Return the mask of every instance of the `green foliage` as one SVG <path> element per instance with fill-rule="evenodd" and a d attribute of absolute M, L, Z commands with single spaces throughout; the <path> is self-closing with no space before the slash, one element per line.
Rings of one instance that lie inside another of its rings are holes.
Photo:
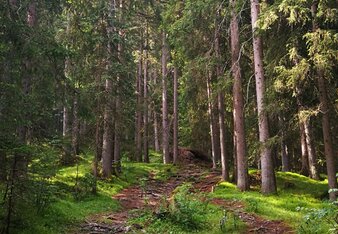
<path fill-rule="evenodd" d="M 135 215 L 138 218 L 134 218 L 129 221 L 132 224 L 140 224 L 145 227 L 145 231 L 148 233 L 194 233 L 216 233 L 214 234 L 223 233 L 241 233 L 245 226 L 242 221 L 240 221 L 238 217 L 231 212 L 227 212 L 226 219 L 225 221 L 223 209 L 209 204 L 209 200 L 205 194 L 191 193 L 192 186 L 188 182 L 174 189 L 173 196 L 169 198 L 163 197 L 159 207 L 155 213 L 148 210 L 141 212 L 141 214 Z M 225 222 L 220 226 L 222 218 Z"/>
<path fill-rule="evenodd" d="M 199 195 L 193 194 L 190 191 L 192 188 L 191 184 L 186 183 L 178 187 L 174 190 L 174 194 L 169 205 L 169 214 L 167 218 L 172 222 L 186 230 L 191 230 L 203 228 L 204 222 L 203 216 L 207 207 L 208 203 L 207 202 L 203 203 L 200 200 L 203 198 Z"/>
<path fill-rule="evenodd" d="M 312 209 L 301 207 L 297 207 L 297 211 L 301 211 L 306 213 L 305 214 L 301 223 L 299 227 L 299 233 L 337 233 L 338 229 L 338 210 L 337 206 L 333 205 L 332 206 L 320 209 Z"/>

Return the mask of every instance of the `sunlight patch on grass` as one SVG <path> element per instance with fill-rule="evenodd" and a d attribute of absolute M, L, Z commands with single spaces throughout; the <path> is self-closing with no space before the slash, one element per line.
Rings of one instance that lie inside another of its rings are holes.
<path fill-rule="evenodd" d="M 283 220 L 296 228 L 301 223 L 306 211 L 300 211 L 296 209 L 300 207 L 310 208 L 322 208 L 330 206 L 317 198 L 327 191 L 327 181 L 316 181 L 298 174 L 289 172 L 277 172 L 278 194 L 265 196 L 258 191 L 253 191 L 241 192 L 237 190 L 236 185 L 226 182 L 220 183 L 213 194 L 214 197 L 223 198 L 223 199 L 244 201 L 246 205 L 246 210 L 250 212 L 256 213 L 268 219 L 275 220 Z M 255 174 L 257 170 L 251 170 L 249 174 Z"/>

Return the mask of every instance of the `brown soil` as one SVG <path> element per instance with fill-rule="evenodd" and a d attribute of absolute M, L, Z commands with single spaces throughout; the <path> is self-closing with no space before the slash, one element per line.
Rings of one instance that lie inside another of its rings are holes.
<path fill-rule="evenodd" d="M 213 192 L 213 188 L 220 180 L 220 172 L 210 170 L 211 165 L 209 161 L 202 158 L 196 158 L 190 149 L 180 149 L 179 169 L 177 174 L 164 182 L 153 179 L 153 175 L 150 175 L 143 189 L 140 185 L 130 186 L 111 198 L 118 200 L 121 205 L 121 210 L 113 213 L 99 214 L 94 215 L 88 218 L 86 222 L 74 233 L 89 233 L 93 234 L 104 233 L 125 233 L 144 228 L 138 225 L 128 225 L 126 221 L 136 215 L 140 211 L 146 208 L 155 211 L 160 205 L 163 199 L 169 199 L 174 189 L 181 184 L 185 182 L 189 182 L 193 184 L 195 192 Z M 244 204 L 237 201 L 228 201 L 221 199 L 213 199 L 212 203 L 220 206 L 237 215 L 243 221 L 247 224 L 247 230 L 243 233 L 274 233 L 278 234 L 285 233 L 294 233 L 290 227 L 280 221 L 272 221 L 264 219 L 255 214 L 249 213 L 244 211 Z"/>

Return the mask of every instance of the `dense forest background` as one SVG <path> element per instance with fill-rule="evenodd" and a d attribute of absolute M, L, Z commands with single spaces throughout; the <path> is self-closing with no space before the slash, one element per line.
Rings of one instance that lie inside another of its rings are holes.
<path fill-rule="evenodd" d="M 221 168 L 222 179 L 236 183 L 239 190 L 244 191 L 250 188 L 248 169 L 255 168 L 261 171 L 261 191 L 264 195 L 277 193 L 275 171 L 296 172 L 316 180 L 328 179 L 327 198 L 334 202 L 337 198 L 338 112 L 338 2 L 334 0 L 270 0 L 260 1 L 228 0 L 5 0 L 1 0 L 0 9 L 0 168 L 2 233 L 7 233 L 22 209 L 43 209 L 47 203 L 55 185 L 52 180 L 59 166 L 71 166 L 79 163 L 81 154 L 92 152 L 91 165 L 86 178 L 91 181 L 91 188 L 95 193 L 98 180 L 107 180 L 122 173 L 121 162 L 132 161 L 148 163 L 154 152 L 161 152 L 164 164 L 177 163 L 183 147 L 195 150 L 210 157 L 214 168 Z"/>

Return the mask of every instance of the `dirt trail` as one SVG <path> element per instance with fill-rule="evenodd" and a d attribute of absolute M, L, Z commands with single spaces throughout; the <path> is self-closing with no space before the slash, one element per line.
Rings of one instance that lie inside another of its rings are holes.
<path fill-rule="evenodd" d="M 139 211 L 145 208 L 155 210 L 161 203 L 164 199 L 169 198 L 174 189 L 181 184 L 185 182 L 189 182 L 193 184 L 195 191 L 208 192 L 212 192 L 213 188 L 220 180 L 220 172 L 211 171 L 209 163 L 196 158 L 191 155 L 185 155 L 182 165 L 179 169 L 177 174 L 165 182 L 156 180 L 150 174 L 145 186 L 136 185 L 125 189 L 112 198 L 119 201 L 121 205 L 121 209 L 119 212 L 103 214 L 98 214 L 88 218 L 86 223 L 82 224 L 80 230 L 75 233 L 89 233 L 93 234 L 104 233 L 126 233 L 132 230 L 143 229 L 138 225 L 127 226 L 127 220 L 138 214 L 132 211 Z M 293 233 L 290 227 L 279 221 L 270 221 L 262 218 L 255 214 L 249 213 L 244 211 L 244 206 L 241 202 L 227 201 L 220 199 L 213 199 L 212 203 L 220 206 L 236 214 L 243 221 L 247 224 L 247 230 L 243 233 L 267 233 L 272 234 Z"/>

